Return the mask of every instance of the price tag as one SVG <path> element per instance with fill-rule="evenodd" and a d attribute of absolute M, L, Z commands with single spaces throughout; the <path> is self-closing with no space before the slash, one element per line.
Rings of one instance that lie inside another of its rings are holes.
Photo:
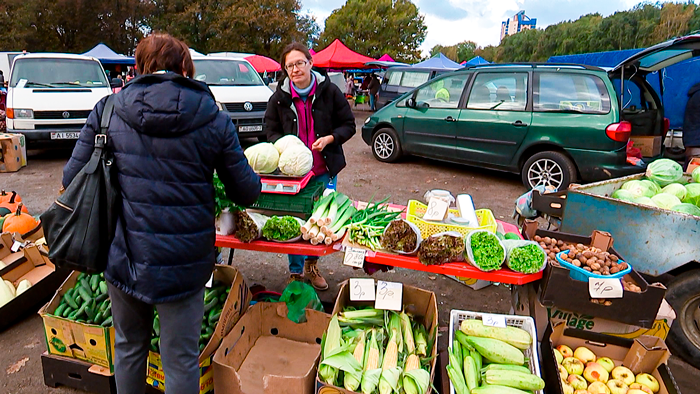
<path fill-rule="evenodd" d="M 623 298 L 623 287 L 620 279 L 610 278 L 589 278 L 589 293 L 592 298 Z"/>
<path fill-rule="evenodd" d="M 15 240 L 12 245 L 11 250 L 12 252 L 16 252 L 19 251 L 23 244 Z"/>
<path fill-rule="evenodd" d="M 487 326 L 500 327 L 505 328 L 506 326 L 506 320 L 505 316 L 501 315 L 487 314 L 482 314 L 482 318 L 483 324 Z"/>
<path fill-rule="evenodd" d="M 205 285 L 206 288 L 211 288 L 213 284 L 213 272 L 210 278 L 206 284 Z"/>
<path fill-rule="evenodd" d="M 432 197 L 428 203 L 428 207 L 424 216 L 423 217 L 424 220 L 437 221 L 442 221 L 445 217 L 450 204 L 441 199 L 436 198 Z"/>
<path fill-rule="evenodd" d="M 391 310 L 398 311 L 402 310 L 402 283 L 379 281 L 377 283 L 377 288 L 375 304 L 375 309 Z"/>
<path fill-rule="evenodd" d="M 350 301 L 375 301 L 375 290 L 374 279 L 370 278 L 350 278 Z"/>
<path fill-rule="evenodd" d="M 365 260 L 366 250 L 357 248 L 350 247 L 346 247 L 344 259 L 343 264 L 353 267 L 362 268 Z"/>

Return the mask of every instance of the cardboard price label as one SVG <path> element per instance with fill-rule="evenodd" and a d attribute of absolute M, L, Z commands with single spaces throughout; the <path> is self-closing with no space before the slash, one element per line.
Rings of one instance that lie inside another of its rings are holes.
<path fill-rule="evenodd" d="M 428 207 L 424 216 L 423 217 L 424 220 L 435 221 L 442 221 L 446 216 L 449 205 L 445 200 L 432 197 L 428 203 Z"/>
<path fill-rule="evenodd" d="M 375 288 L 374 279 L 368 278 L 350 278 L 350 301 L 375 301 Z"/>
<path fill-rule="evenodd" d="M 376 293 L 375 308 L 378 309 L 400 311 L 402 310 L 402 283 L 379 281 L 378 280 Z"/>
<path fill-rule="evenodd" d="M 623 287 L 620 279 L 612 278 L 589 278 L 589 293 L 592 298 L 623 298 Z"/>
<path fill-rule="evenodd" d="M 357 248 L 350 247 L 346 247 L 344 259 L 343 264 L 346 265 L 357 268 L 362 268 L 365 260 L 366 250 Z"/>
<path fill-rule="evenodd" d="M 22 246 L 22 243 L 19 242 L 15 240 L 13 243 L 12 247 L 10 248 L 13 253 L 16 252 L 18 252 Z"/>
<path fill-rule="evenodd" d="M 487 314 L 482 314 L 482 320 L 484 325 L 489 326 L 506 328 L 506 320 L 505 316 L 501 315 Z"/>

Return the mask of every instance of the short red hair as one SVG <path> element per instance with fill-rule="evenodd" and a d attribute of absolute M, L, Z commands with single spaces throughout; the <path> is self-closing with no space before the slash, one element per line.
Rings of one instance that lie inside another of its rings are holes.
<path fill-rule="evenodd" d="M 189 47 L 182 41 L 173 37 L 166 33 L 153 33 L 143 39 L 137 46 L 135 53 L 136 68 L 142 74 L 151 74 L 158 71 L 165 70 L 192 77 L 195 71 L 193 62 L 189 51 Z"/>

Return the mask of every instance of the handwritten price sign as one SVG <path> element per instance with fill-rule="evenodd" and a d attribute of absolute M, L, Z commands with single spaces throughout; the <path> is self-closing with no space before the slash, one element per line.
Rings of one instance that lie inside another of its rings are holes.
<path fill-rule="evenodd" d="M 357 268 L 362 268 L 365 260 L 366 250 L 352 247 L 346 247 L 345 254 L 343 264 L 346 265 Z"/>
<path fill-rule="evenodd" d="M 375 303 L 375 308 L 378 309 L 400 311 L 402 310 L 402 283 L 379 281 L 377 283 L 377 287 Z"/>
<path fill-rule="evenodd" d="M 501 315 L 487 314 L 482 314 L 482 318 L 483 324 L 487 326 L 500 327 L 505 328 L 506 326 L 506 320 L 505 316 Z"/>
<path fill-rule="evenodd" d="M 589 293 L 592 298 L 623 298 L 623 287 L 620 279 L 610 278 L 589 278 Z"/>
<path fill-rule="evenodd" d="M 350 301 L 375 301 L 375 292 L 374 279 L 368 278 L 350 278 Z"/>
<path fill-rule="evenodd" d="M 437 221 L 441 221 L 446 217 L 447 211 L 449 207 L 448 203 L 443 200 L 435 198 L 430 198 L 427 210 L 423 218 L 424 220 Z"/>

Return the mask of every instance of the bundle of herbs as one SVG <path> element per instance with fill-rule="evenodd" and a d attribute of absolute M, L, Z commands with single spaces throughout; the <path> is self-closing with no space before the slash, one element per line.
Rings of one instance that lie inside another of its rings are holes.
<path fill-rule="evenodd" d="M 348 229 L 350 242 L 367 247 L 372 250 L 376 250 L 381 249 L 380 239 L 384 231 L 388 224 L 400 216 L 402 212 L 389 212 L 387 203 L 389 196 L 385 199 L 375 203 L 370 200 L 366 208 L 356 211 L 352 217 Z"/>
<path fill-rule="evenodd" d="M 265 223 L 262 229 L 262 234 L 264 238 L 274 241 L 288 241 L 301 236 L 301 226 L 300 219 L 290 216 L 284 216 L 280 217 L 276 216 L 271 216 Z"/>
<path fill-rule="evenodd" d="M 217 173 L 215 171 L 213 178 L 213 183 L 215 194 L 215 216 L 219 217 L 223 210 L 228 208 L 230 212 L 231 212 L 243 209 L 237 206 L 236 204 L 229 200 L 227 196 L 225 191 L 225 187 L 219 178 Z"/>
<path fill-rule="evenodd" d="M 463 257 L 465 245 L 461 237 L 446 234 L 430 236 L 421 242 L 418 252 L 418 258 L 421 263 L 425 265 L 439 265 L 449 263 L 455 261 L 463 261 Z"/>
<path fill-rule="evenodd" d="M 387 250 L 408 254 L 414 253 L 417 250 L 419 242 L 419 234 L 406 220 L 394 220 L 387 226 L 382 235 L 380 241 L 383 248 Z"/>
<path fill-rule="evenodd" d="M 238 210 L 234 212 L 235 229 L 236 227 L 235 235 L 241 242 L 250 242 L 260 238 L 262 235 L 262 229 L 268 219 L 266 216 L 260 214 L 249 212 L 245 210 Z"/>

